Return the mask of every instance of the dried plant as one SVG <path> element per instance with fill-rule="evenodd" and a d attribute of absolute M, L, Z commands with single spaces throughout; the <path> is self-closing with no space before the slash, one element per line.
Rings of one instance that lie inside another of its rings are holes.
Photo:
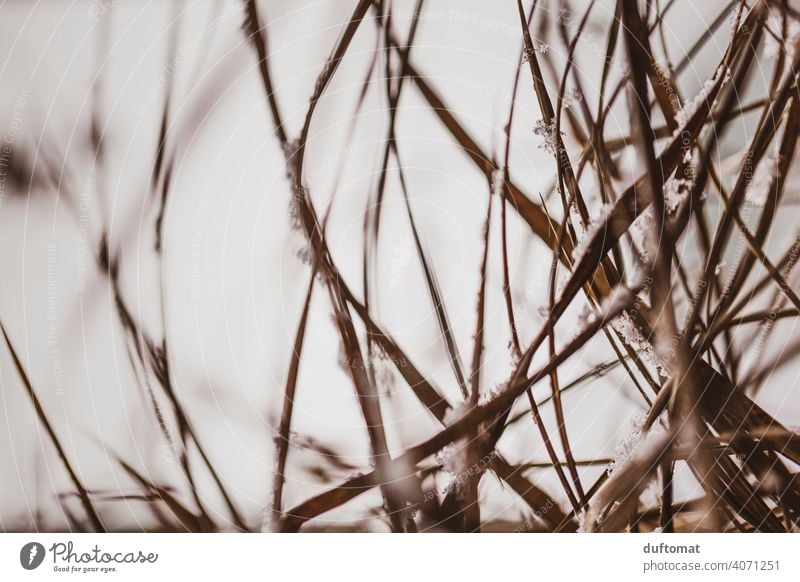
<path fill-rule="evenodd" d="M 512 1 L 518 50 L 505 122 L 492 147 L 481 144 L 426 69 L 416 37 L 429 3 L 416 0 L 406 26 L 398 26 L 399 9 L 393 1 L 357 0 L 320 72 L 301 122 L 284 117 L 280 83 L 273 78 L 277 57 L 270 50 L 269 1 L 244 0 L 242 30 L 272 126 L 268 139 L 279 142 L 293 224 L 305 242 L 308 273 L 293 343 L 286 346 L 288 362 L 274 435 L 274 471 L 262 490 L 270 500 L 262 517 L 242 513 L 231 477 L 221 474 L 206 449 L 205 418 L 192 417 L 176 388 L 166 295 L 164 247 L 181 134 L 173 132 L 174 87 L 168 83 L 148 189 L 153 207 L 152 252 L 160 275 L 160 321 L 146 323 L 119 275 L 127 253 L 106 223 L 97 233 L 96 276 L 109 287 L 130 360 L 164 442 L 177 453 L 177 487 L 161 483 L 124 453 L 110 454 L 137 492 L 99 491 L 81 481 L 7 331 L 2 329 L 18 375 L 79 497 L 84 515 L 70 514 L 70 528 L 117 529 L 102 509 L 134 497 L 151 508 L 157 529 L 181 531 L 363 529 L 363 517 L 332 526 L 323 517 L 374 491 L 370 517 L 392 531 L 797 531 L 800 526 L 800 436 L 770 413 L 759 397 L 779 368 L 798 365 L 798 342 L 789 340 L 800 306 L 792 281 L 800 242 L 781 219 L 795 212 L 790 194 L 800 122 L 800 13 L 786 0 L 730 0 L 678 61 L 669 49 L 668 19 L 681 0 L 603 3 L 560 0 Z M 473 337 L 463 338 L 442 283 L 442 263 L 429 249 L 404 155 L 405 94 L 413 93 L 471 167 L 447 171 L 479 175 L 485 197 L 479 206 L 482 231 L 471 233 L 480 243 L 477 288 L 458 291 L 474 299 Z M 307 161 L 318 111 L 361 36 L 376 43 L 350 123 L 352 137 L 370 91 L 381 91 L 386 121 L 365 200 L 358 274 L 338 264 L 327 226 L 342 197 L 336 187 L 326 200 L 307 179 Z M 348 461 L 348 452 L 293 431 L 296 399 L 306 390 L 302 368 L 331 354 L 308 351 L 312 308 L 328 299 L 344 365 L 357 401 L 370 453 L 368 467 Z M 388 216 L 399 208 L 410 234 L 409 260 L 417 262 L 422 276 L 418 301 L 427 301 L 448 378 L 427 372 L 415 346 L 401 342 L 381 317 L 378 301 Z M 588 391 L 610 375 L 642 414 L 612 455 L 600 445 L 592 458 L 578 455 L 581 425 L 604 422 L 617 427 L 625 416 L 613 407 L 584 411 L 570 395 Z M 521 186 L 526 169 L 513 167 L 513 129 L 527 123 L 547 157 L 547 185 L 536 196 Z M 406 447 L 389 420 L 394 401 L 380 372 L 399 382 L 438 427 L 415 435 Z M 508 244 L 512 228 L 530 242 L 546 293 L 537 318 L 529 313 Z M 319 487 L 299 500 L 288 474 L 301 451 L 314 454 Z M 698 90 L 686 91 L 699 54 L 722 37 L 726 43 Z M 519 508 L 517 520 L 494 518 L 491 497 L 510 494 Z M 507 346 L 509 364 L 496 388 L 485 360 Z M 490 298 L 498 296 L 504 339 L 488 329 Z M 604 66 L 594 72 L 580 66 L 588 42 Z M 692 498 L 676 500 L 677 478 L 696 484 Z M 100 166 L 109 155 L 100 137 L 91 144 Z M 519 110 L 530 97 L 540 118 L 531 120 Z M 219 495 L 226 514 L 209 510 L 207 495 Z M 401 207 L 386 201 L 392 186 L 400 192 Z M 787 400 L 796 394 L 796 385 L 779 387 Z M 65 193 L 72 206 L 77 193 Z"/>

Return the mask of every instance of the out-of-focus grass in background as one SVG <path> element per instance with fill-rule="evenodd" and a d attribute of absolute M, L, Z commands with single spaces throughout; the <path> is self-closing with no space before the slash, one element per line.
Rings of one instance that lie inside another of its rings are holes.
<path fill-rule="evenodd" d="M 472 2 L 99 1 L 6 4 L 1 9 L 0 273 L 2 419 L 0 526 L 5 530 L 315 530 L 424 531 L 795 530 L 800 504 L 798 483 L 796 298 L 792 277 L 798 252 L 794 153 L 800 109 L 795 70 L 800 17 L 791 3 L 666 0 L 644 3 L 607 1 Z"/>

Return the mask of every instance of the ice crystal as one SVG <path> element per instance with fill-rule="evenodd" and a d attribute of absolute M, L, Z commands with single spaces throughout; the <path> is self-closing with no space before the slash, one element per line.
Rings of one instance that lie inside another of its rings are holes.
<path fill-rule="evenodd" d="M 563 109 L 570 109 L 574 107 L 582 100 L 582 96 L 580 92 L 577 88 L 573 88 L 567 91 L 566 91 L 563 97 L 562 104 Z"/>
<path fill-rule="evenodd" d="M 451 443 L 447 445 L 436 454 L 436 462 L 441 466 L 447 477 L 447 482 L 443 490 L 443 495 L 454 491 L 458 481 L 458 477 L 466 463 L 465 447 L 461 446 L 457 443 Z"/>
<path fill-rule="evenodd" d="M 730 79 L 730 69 L 726 66 L 722 64 L 717 70 L 714 76 L 706 81 L 704 85 L 696 95 L 685 103 L 681 109 L 676 112 L 676 120 L 679 126 L 676 130 L 676 135 L 679 135 L 695 113 L 702 105 L 706 103 L 712 90 L 723 74 L 723 83 Z M 708 105 L 713 106 L 713 104 Z"/>
<path fill-rule="evenodd" d="M 549 51 L 550 47 L 548 44 L 540 41 L 532 41 L 532 51 L 530 48 L 526 48 L 523 52 L 522 63 L 528 63 L 533 53 L 545 54 Z"/>
<path fill-rule="evenodd" d="M 504 171 L 499 168 L 492 169 L 490 187 L 492 195 L 502 196 L 504 189 L 505 178 Z"/>
<path fill-rule="evenodd" d="M 291 162 L 293 159 L 299 147 L 299 142 L 296 140 L 287 140 L 281 144 L 282 152 L 287 162 Z M 287 170 L 287 174 L 292 175 L 294 168 L 294 163 L 288 163 Z"/>
<path fill-rule="evenodd" d="M 569 211 L 572 222 L 577 226 L 576 230 L 578 234 L 583 235 L 586 233 L 587 227 L 580 213 L 575 204 L 571 204 L 569 207 Z"/>
<path fill-rule="evenodd" d="M 535 134 L 543 138 L 543 143 L 539 145 L 539 149 L 542 149 L 550 154 L 557 155 L 560 148 L 559 137 L 554 123 L 547 123 L 545 120 L 541 119 L 536 122 L 533 130 Z"/>
<path fill-rule="evenodd" d="M 688 179 L 674 177 L 667 180 L 664 184 L 664 200 L 667 213 L 674 213 L 675 211 L 686 198 L 694 182 Z"/>
<path fill-rule="evenodd" d="M 304 222 L 303 220 L 305 199 L 306 192 L 304 186 L 295 186 L 289 205 L 290 226 L 295 230 L 302 230 Z"/>
<path fill-rule="evenodd" d="M 627 312 L 623 312 L 619 317 L 612 322 L 612 326 L 623 338 L 628 345 L 642 355 L 643 359 L 658 369 L 663 371 L 663 366 L 656 354 L 651 344 L 642 334 L 631 315 Z"/>
<path fill-rule="evenodd" d="M 755 206 L 763 207 L 769 198 L 770 192 L 774 185 L 779 169 L 780 155 L 776 152 L 775 152 L 761 160 L 756 169 L 751 180 L 746 189 L 745 196 L 746 201 Z"/>
<path fill-rule="evenodd" d="M 589 533 L 586 528 L 587 523 L 586 522 L 586 512 L 582 512 L 578 514 L 577 513 L 576 517 L 578 525 L 577 533 Z"/>
<path fill-rule="evenodd" d="M 501 383 L 494 386 L 487 392 L 480 395 L 479 401 L 479 405 L 484 405 L 493 400 L 505 389 L 505 384 Z"/>
<path fill-rule="evenodd" d="M 574 264 L 579 263 L 591 245 L 594 239 L 600 231 L 604 229 L 607 220 L 613 210 L 613 205 L 608 204 L 604 204 L 600 209 L 597 214 L 586 228 L 585 234 L 578 243 L 573 251 L 573 260 Z"/>
<path fill-rule="evenodd" d="M 515 345 L 513 340 L 509 340 L 507 343 L 507 347 L 511 359 L 511 363 L 512 367 L 516 367 L 519 362 L 521 355 L 517 349 L 516 345 Z"/>
<path fill-rule="evenodd" d="M 627 434 L 617 446 L 612 460 L 607 467 L 607 473 L 609 476 L 615 471 L 626 464 L 643 438 L 643 432 L 644 416 L 640 415 L 629 421 L 629 429 Z"/>

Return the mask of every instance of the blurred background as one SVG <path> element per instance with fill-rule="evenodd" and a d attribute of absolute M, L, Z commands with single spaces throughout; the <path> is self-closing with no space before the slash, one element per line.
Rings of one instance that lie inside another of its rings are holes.
<path fill-rule="evenodd" d="M 135 475 L 157 484 L 189 508 L 201 503 L 219 529 L 237 529 L 228 506 L 195 444 L 185 446 L 157 365 L 142 365 L 166 337 L 169 382 L 215 472 L 248 529 L 259 530 L 269 512 L 278 428 L 290 359 L 311 276 L 306 239 L 289 216 L 292 191 L 259 74 L 257 54 L 244 29 L 246 5 L 234 0 L 133 1 L 113 0 L 34 2 L 7 0 L 0 5 L 0 123 L 3 175 L 0 184 L 0 319 L 62 448 L 109 530 L 151 531 L 164 528 Z M 326 231 L 334 262 L 357 297 L 362 297 L 364 222 L 374 200 L 389 125 L 382 32 L 369 12 L 318 107 L 307 144 L 304 178 L 319 216 L 327 215 Z M 434 268 L 461 360 L 470 363 L 490 184 L 453 139 L 411 82 L 401 94 L 395 133 L 411 207 L 430 265 Z M 410 61 L 486 153 L 502 162 L 522 42 L 516 2 L 436 0 L 422 10 Z M 369 443 L 324 284 L 315 284 L 295 394 L 283 505 L 288 508 L 371 466 Z M 1 348 L 0 529 L 8 531 L 89 529 L 79 498 L 8 349 Z M 388 171 L 381 213 L 381 234 L 369 260 L 370 309 L 373 317 L 452 405 L 462 401 L 420 265 L 397 171 Z M 315 84 L 356 2 L 267 0 L 258 3 L 269 40 L 268 53 L 275 93 L 290 139 L 301 130 Z M 592 483 L 626 448 L 647 405 L 623 370 L 613 365 L 563 394 L 572 450 L 585 483 Z M 732 33 L 728 23 L 711 25 L 732 3 L 677 0 L 664 15 L 663 45 L 675 63 L 705 34 L 708 38 L 676 79 L 685 96 L 695 95 L 713 75 Z M 525 194 L 560 220 L 564 214 L 554 192 L 555 164 L 536 125 L 542 115 L 523 66 L 510 133 L 509 175 Z M 509 208 L 507 237 L 511 290 L 523 346 L 543 323 L 552 253 Z M 507 380 L 514 361 L 502 288 L 501 214 L 496 204 L 490 224 L 482 392 L 487 394 Z M 440 426 L 416 399 L 390 360 L 373 362 L 390 449 L 396 453 L 434 434 Z M 505 433 L 497 447 L 512 464 L 532 464 L 525 476 L 567 510 L 569 505 L 549 460 L 536 426 L 525 416 Z M 533 26 L 547 86 L 555 94 L 569 51 L 555 23 L 574 31 L 589 4 L 578 0 L 567 13 L 559 2 L 541 2 Z M 596 1 L 572 61 L 584 93 L 569 93 L 595 110 L 614 1 Z M 380 491 L 374 490 L 309 523 L 309 529 L 388 531 Z M 526 522 L 530 509 L 490 472 L 480 482 L 481 518 L 488 529 L 513 530 Z M 797 365 L 776 369 L 759 393 L 758 402 L 788 427 L 797 428 Z M 796 333 L 792 317 L 760 347 L 752 329 L 741 332 L 745 368 L 782 349 Z M 563 386 L 615 357 L 599 338 L 559 369 Z M 734 163 L 756 120 L 745 116 L 726 133 L 719 164 Z M 627 135 L 631 116 L 623 97 L 607 116 L 606 138 Z M 395 0 L 391 7 L 395 33 L 405 39 L 414 18 L 415 2 Z M 777 217 L 769 244 L 781 249 L 791 243 L 797 221 L 789 214 Z M 774 61 L 765 45 L 749 89 L 756 95 L 768 85 Z M 677 468 L 675 500 L 694 500 L 702 491 L 688 470 Z M 623 185 L 643 171 L 628 147 L 615 153 Z M 577 332 L 586 301 L 575 301 L 559 332 L 566 340 Z M 611 87 L 627 72 L 621 44 L 609 69 Z M 565 146 L 575 160 L 583 144 L 565 126 Z M 433 490 L 444 491 L 447 477 L 440 472 L 425 478 Z M 796 181 L 788 181 L 785 204 L 797 203 Z M 587 198 L 599 205 L 598 189 L 587 180 Z M 544 406 L 544 422 L 555 432 L 553 409 Z M 547 382 L 533 388 L 538 400 L 550 395 Z M 191 484 L 180 467 L 185 454 L 194 476 Z M 642 496 L 643 507 L 657 505 L 655 490 Z M 678 242 L 689 263 L 694 242 Z M 138 341 L 131 328 L 143 331 L 155 344 Z M 718 203 L 710 200 L 708 213 L 719 214 Z"/>

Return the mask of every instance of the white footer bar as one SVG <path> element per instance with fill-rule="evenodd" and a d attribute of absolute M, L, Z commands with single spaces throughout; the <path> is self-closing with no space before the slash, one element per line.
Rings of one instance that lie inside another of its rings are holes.
<path fill-rule="evenodd" d="M 743 580 L 800 580 L 800 534 L 705 534 L 699 535 L 627 534 L 477 534 L 469 535 L 423 534 L 415 535 L 355 534 L 0 534 L 0 580 L 16 581 L 61 580 L 157 581 L 162 580 L 285 581 L 294 580 L 357 581 L 434 580 L 437 575 L 461 581 L 539 579 L 644 580 Z"/>

